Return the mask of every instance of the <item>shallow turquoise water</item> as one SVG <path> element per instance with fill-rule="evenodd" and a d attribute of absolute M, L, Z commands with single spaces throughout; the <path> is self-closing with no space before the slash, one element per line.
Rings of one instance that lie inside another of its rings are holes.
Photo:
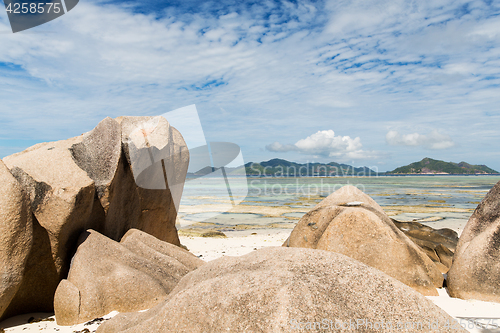
<path fill-rule="evenodd" d="M 480 201 L 489 190 L 500 180 L 500 176 L 406 176 L 404 177 L 325 178 L 314 177 L 292 178 L 249 178 L 246 183 L 248 187 L 248 194 L 242 204 L 259 205 L 278 205 L 296 203 L 300 197 L 311 199 L 325 197 L 341 187 L 348 184 L 355 186 L 370 196 L 381 205 L 417 205 L 439 200 L 445 201 L 442 205 L 451 205 L 458 208 L 469 208 L 478 205 L 474 202 Z M 210 184 L 205 181 L 202 185 L 191 181 L 186 183 L 181 204 L 190 205 L 218 203 L 227 196 L 227 188 L 225 184 L 217 183 Z M 239 181 L 239 185 L 244 186 L 243 181 Z"/>
<path fill-rule="evenodd" d="M 313 177 L 291 178 L 250 178 L 246 179 L 242 178 L 232 180 L 230 186 L 237 203 L 241 205 L 260 206 L 285 206 L 293 208 L 303 208 L 304 213 L 310 210 L 314 205 L 325 197 L 347 184 L 355 186 L 370 196 L 379 204 L 387 208 L 401 206 L 429 206 L 447 208 L 457 208 L 474 209 L 492 187 L 500 180 L 500 176 L 402 176 L 398 177 L 364 177 L 360 178 L 336 177 L 327 178 Z M 200 182 L 190 181 L 186 183 L 181 205 L 220 204 L 229 201 L 226 183 L 216 180 L 206 179 Z M 261 217 L 251 214 L 240 214 L 233 216 L 231 212 L 217 218 L 210 216 L 210 221 L 219 224 L 230 224 L 234 221 L 259 224 L 278 222 L 277 218 Z M 470 213 L 464 213 L 442 212 L 431 215 L 460 220 L 467 219 Z M 404 213 L 400 219 L 426 218 L 421 214 Z M 192 216 L 180 214 L 184 218 L 196 221 L 205 221 L 203 215 Z M 287 213 L 278 219 L 289 217 L 299 218 L 301 213 Z M 247 190 L 248 194 L 244 200 L 240 202 Z"/>

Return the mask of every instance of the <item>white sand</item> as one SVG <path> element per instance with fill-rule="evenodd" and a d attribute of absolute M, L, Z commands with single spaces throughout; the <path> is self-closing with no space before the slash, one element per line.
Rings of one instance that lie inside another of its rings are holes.
<path fill-rule="evenodd" d="M 472 300 L 463 300 L 455 298 L 451 298 L 448 294 L 445 288 L 441 289 L 438 289 L 439 296 L 426 296 L 433 302 L 457 320 L 457 325 L 460 324 L 470 332 L 496 332 L 500 332 L 500 303 L 495 303 Z"/>
<path fill-rule="evenodd" d="M 235 231 L 227 233 L 228 238 L 181 237 L 181 243 L 188 247 L 190 251 L 205 261 L 213 260 L 223 256 L 240 256 L 261 248 L 271 246 L 281 246 L 292 231 L 279 229 L 265 230 L 255 230 Z M 457 320 L 457 325 L 461 324 L 465 328 L 471 332 L 496 332 L 500 333 L 500 303 L 493 303 L 470 300 L 466 301 L 459 299 L 450 298 L 445 289 L 439 289 L 439 296 L 427 297 Z M 86 325 L 82 324 L 73 326 L 58 326 L 55 321 L 49 321 L 27 324 L 28 317 L 43 318 L 54 318 L 52 314 L 28 314 L 12 318 L 0 323 L 0 327 L 4 328 L 6 332 L 54 332 L 67 333 L 80 332 L 85 329 L 90 330 L 85 332 L 94 332 L 99 324 Z M 499 319 L 493 320 L 484 319 L 474 322 L 465 318 L 485 318 L 487 317 L 495 317 Z M 109 318 L 116 315 L 116 311 L 104 317 Z M 484 326 L 487 322 L 497 326 Z"/>
<path fill-rule="evenodd" d="M 0 323 L 0 327 L 4 328 L 5 332 L 50 332 L 69 333 L 80 332 L 84 333 L 89 332 L 95 332 L 100 323 L 94 323 L 89 325 L 85 324 L 81 324 L 72 326 L 63 326 L 57 325 L 53 313 L 34 313 L 30 314 L 25 314 L 10 318 Z M 44 321 L 33 323 L 28 323 L 29 317 L 34 317 L 35 319 L 44 318 L 52 321 Z M 119 313 L 115 311 L 103 317 L 104 319 L 108 319 Z"/>
<path fill-rule="evenodd" d="M 467 223 L 467 220 L 463 221 L 450 221 L 450 219 L 443 219 L 445 220 L 430 222 L 420 222 L 421 224 L 426 225 L 435 229 L 448 228 L 454 230 L 458 235 L 460 237 Z"/>
<path fill-rule="evenodd" d="M 225 256 L 240 256 L 264 247 L 275 246 L 281 246 L 289 236 L 291 230 L 273 229 L 261 230 L 250 230 L 226 232 L 227 238 L 184 237 L 180 237 L 181 243 L 186 246 L 194 254 L 206 261 L 208 261 Z"/>

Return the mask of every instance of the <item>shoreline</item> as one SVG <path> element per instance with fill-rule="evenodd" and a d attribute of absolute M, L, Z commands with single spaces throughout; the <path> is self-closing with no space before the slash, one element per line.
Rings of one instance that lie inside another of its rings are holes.
<path fill-rule="evenodd" d="M 239 231 L 247 230 L 251 232 L 264 233 L 268 231 L 277 232 L 281 230 L 290 233 L 302 216 L 312 209 L 321 198 L 312 198 L 303 202 L 301 207 L 293 205 L 272 206 L 248 205 L 238 205 L 225 212 L 223 210 L 225 206 L 221 204 L 208 204 L 192 206 L 181 206 L 176 225 L 179 235 L 185 237 L 205 237 L 204 234 L 212 232 L 237 235 Z M 470 208 L 460 208 L 438 205 L 418 205 L 414 206 L 402 205 L 381 206 L 388 216 L 400 222 L 418 222 L 436 229 L 447 228 L 454 230 L 460 235 L 474 209 Z M 196 215 L 212 213 L 214 217 L 207 218 Z M 200 221 L 188 220 L 190 216 L 200 217 Z"/>
<path fill-rule="evenodd" d="M 281 246 L 290 234 L 291 230 L 261 228 L 261 229 L 238 230 L 227 232 L 226 238 L 216 237 L 202 237 L 180 236 L 181 244 L 187 247 L 191 252 L 206 262 L 225 256 L 240 256 L 264 247 Z M 469 318 L 482 318 L 498 316 L 500 312 L 500 303 L 495 303 L 472 300 L 464 300 L 450 297 L 445 287 L 438 290 L 439 296 L 425 296 L 450 315 L 457 321 L 456 325 L 462 324 L 470 332 L 499 332 L 494 328 L 488 331 L 484 327 L 488 320 L 479 320 L 473 321 Z M 25 314 L 10 318 L 0 323 L 0 328 L 4 328 L 5 332 L 13 332 L 18 333 L 33 332 L 86 333 L 94 332 L 102 322 L 115 316 L 118 312 L 114 311 L 100 319 L 72 326 L 59 326 L 54 319 L 54 313 L 37 313 Z M 45 319 L 43 321 L 28 323 L 29 317 Z M 494 323 L 500 325 L 500 318 Z M 453 229 L 458 232 L 458 228 Z"/>
<path fill-rule="evenodd" d="M 231 207 L 231 202 L 215 196 L 185 196 L 191 204 L 180 204 L 176 226 L 177 226 L 180 242 L 192 253 L 206 262 L 225 256 L 241 256 L 265 247 L 282 246 L 301 217 L 312 209 L 319 202 L 325 198 L 322 194 L 310 195 L 302 195 L 295 193 L 289 196 L 277 196 L 251 197 L 244 203 Z M 477 182 L 471 186 L 458 181 L 451 184 L 435 184 L 431 182 L 423 188 L 415 187 L 415 179 L 427 176 L 432 177 L 447 176 L 450 180 L 453 175 L 399 175 L 379 177 L 408 177 L 408 184 L 400 181 L 404 186 L 385 185 L 386 181 L 379 182 L 382 186 L 373 188 L 369 195 L 373 197 L 390 217 L 402 222 L 415 221 L 436 229 L 447 228 L 454 230 L 460 235 L 475 207 L 487 192 L 482 183 L 489 183 L 490 179 Z M 102 321 L 92 321 L 72 326 L 59 326 L 54 319 L 54 313 L 30 313 L 10 318 L 0 323 L 0 328 L 4 328 L 5 332 L 25 333 L 30 332 L 90 333 L 95 331 Z M 495 303 L 451 298 L 445 288 L 438 289 L 439 296 L 426 296 L 431 301 L 461 323 L 469 324 L 465 318 L 500 315 L 500 303 Z M 310 179 L 327 178 L 333 179 L 352 178 L 376 178 L 370 177 L 348 176 L 350 177 L 306 177 Z M 473 323 L 471 332 L 485 332 L 478 323 Z M 43 321 L 28 323 L 31 318 L 49 318 Z M 113 312 L 105 316 L 103 320 L 115 316 L 118 312 Z M 200 237 L 207 232 L 212 237 Z M 264 177 L 269 180 L 276 177 Z M 500 328 L 500 317 L 497 322 Z M 473 175 L 457 175 L 460 177 Z"/>

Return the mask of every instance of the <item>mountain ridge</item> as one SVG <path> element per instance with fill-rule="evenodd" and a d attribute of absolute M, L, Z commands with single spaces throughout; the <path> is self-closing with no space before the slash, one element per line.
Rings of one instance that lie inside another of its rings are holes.
<path fill-rule="evenodd" d="M 249 162 L 245 164 L 245 170 L 241 167 L 236 168 L 224 167 L 228 173 L 234 173 L 251 176 L 297 177 L 312 176 L 366 176 L 389 175 L 437 175 L 442 174 L 471 175 L 484 174 L 482 175 L 496 174 L 500 173 L 484 165 L 472 165 L 466 162 L 457 163 L 431 159 L 426 157 L 420 161 L 411 163 L 409 165 L 398 167 L 392 171 L 382 172 L 378 172 L 366 166 L 360 167 L 354 167 L 350 165 L 335 162 L 323 163 L 299 163 L 277 158 L 257 163 L 255 162 Z M 204 176 L 220 169 L 207 166 L 193 173 L 187 173 L 191 176 Z"/>
<path fill-rule="evenodd" d="M 354 167 L 350 165 L 333 162 L 325 163 L 302 163 L 304 164 L 289 161 L 282 159 L 275 158 L 268 161 L 258 162 L 260 163 L 250 162 L 245 164 L 246 173 L 250 176 L 281 176 L 285 177 L 304 176 L 367 176 L 376 175 L 377 172 L 365 166 L 361 167 Z"/>
<path fill-rule="evenodd" d="M 456 175 L 491 174 L 498 174 L 499 172 L 490 168 L 485 165 L 472 165 L 463 161 L 458 163 L 441 161 L 442 160 L 437 160 L 426 157 L 420 161 L 411 163 L 405 166 L 398 167 L 392 171 L 385 172 L 389 175 L 414 174 L 452 174 Z"/>

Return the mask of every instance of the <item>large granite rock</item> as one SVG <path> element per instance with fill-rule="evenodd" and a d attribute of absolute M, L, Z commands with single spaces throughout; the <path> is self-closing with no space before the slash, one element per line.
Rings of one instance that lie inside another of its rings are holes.
<path fill-rule="evenodd" d="M 1 318 L 20 287 L 25 270 L 25 266 L 32 246 L 33 237 L 32 214 L 27 198 L 20 185 L 10 172 L 3 162 L 0 159 L 0 273 L 1 277 L 0 284 L 0 316 Z"/>
<path fill-rule="evenodd" d="M 458 234 L 449 228 L 435 229 L 417 222 L 402 222 L 391 219 L 394 224 L 407 236 L 422 249 L 435 264 L 439 268 L 442 273 L 447 273 L 451 266 L 454 254 L 458 241 Z"/>
<path fill-rule="evenodd" d="M 175 225 L 177 210 L 179 206 L 189 162 L 189 152 L 180 133 L 162 117 L 120 117 L 116 119 L 121 125 L 123 150 L 138 187 L 142 214 L 136 227 L 170 243 L 180 245 Z"/>
<path fill-rule="evenodd" d="M 474 299 L 493 302 L 500 302 L 500 181 L 490 190 L 471 216 L 461 235 L 456 249 L 452 266 L 448 274 L 448 289 L 451 296 L 464 299 Z"/>
<path fill-rule="evenodd" d="M 439 245 L 443 245 L 451 251 L 454 252 L 456 248 L 459 238 L 457 232 L 448 228 L 435 229 L 426 225 L 416 222 L 402 222 L 391 219 L 397 227 L 407 235 L 411 239 L 429 248 L 435 249 Z"/>
<path fill-rule="evenodd" d="M 175 227 L 176 211 L 187 169 L 189 154 L 182 136 L 162 117 L 155 117 L 154 128 L 143 137 L 148 139 L 148 149 L 152 151 L 169 151 L 169 155 L 156 156 L 157 164 L 161 165 L 161 175 L 142 172 L 138 179 L 128 157 L 130 145 L 124 143 L 124 133 L 134 132 L 152 117 L 135 117 L 132 125 L 125 116 L 119 122 L 110 118 L 103 119 L 93 130 L 78 137 L 56 142 L 42 143 L 5 158 L 4 162 L 27 193 L 33 214 L 33 247 L 28 257 L 22 284 L 5 313 L 9 316 L 26 312 L 53 311 L 53 297 L 59 281 L 67 276 L 71 258 L 76 251 L 78 236 L 87 229 L 96 230 L 117 241 L 131 228 L 143 230 L 160 239 L 176 245 L 180 245 Z M 134 159 L 135 163 L 143 163 L 148 169 L 152 162 L 142 154 Z M 165 182 L 164 173 L 171 174 L 173 191 Z M 150 189 L 156 184 L 160 184 L 159 188 Z M 171 195 L 176 192 L 175 201 Z M 124 122 L 124 130 L 119 123 Z M 153 132 L 153 137 L 147 136 Z"/>
<path fill-rule="evenodd" d="M 170 295 L 159 305 L 143 313 L 122 313 L 98 327 L 97 333 L 188 332 L 295 332 L 301 330 L 317 332 L 332 331 L 385 332 L 389 331 L 436 332 L 465 332 L 460 328 L 456 331 L 445 327 L 446 322 L 453 323 L 452 318 L 422 295 L 378 270 L 338 253 L 300 248 L 288 248 L 278 247 L 259 250 L 241 257 L 225 257 L 210 262 L 185 276 Z"/>
<path fill-rule="evenodd" d="M 131 229 L 125 235 L 119 244 L 95 231 L 90 230 L 82 235 L 82 243 L 73 259 L 68 278 L 60 282 L 55 295 L 54 306 L 57 323 L 61 325 L 72 325 L 85 322 L 104 315 L 112 311 L 126 312 L 144 310 L 152 307 L 165 299 L 184 275 L 205 263 L 201 260 L 182 248 L 159 240 L 139 230 Z"/>
<path fill-rule="evenodd" d="M 341 253 L 380 270 L 404 283 L 425 295 L 438 295 L 436 288 L 443 287 L 443 277 L 440 271 L 428 256 L 401 231 L 394 224 L 379 205 L 372 199 L 354 186 L 344 186 L 323 200 L 312 210 L 302 217 L 283 246 L 308 248 L 326 250 Z"/>
<path fill-rule="evenodd" d="M 80 233 L 87 229 L 96 227 L 90 219 L 93 206 L 95 190 L 94 182 L 87 175 L 74 161 L 70 149 L 75 144 L 82 141 L 80 137 L 62 141 L 38 144 L 22 152 L 7 157 L 3 160 L 28 194 L 34 216 L 34 242 L 23 282 L 8 311 L 10 315 L 31 311 L 51 311 L 53 307 L 53 295 L 60 279 L 67 275 L 71 258 L 76 250 L 76 242 Z"/>
<path fill-rule="evenodd" d="M 71 152 L 76 164 L 93 180 L 96 188 L 91 219 L 94 223 L 94 229 L 99 231 L 111 238 L 118 241 L 132 226 L 137 228 L 141 213 L 138 190 L 127 161 L 122 152 L 122 131 L 119 123 L 108 117 L 102 121 L 91 131 L 83 135 L 82 141 L 72 145 Z"/>
<path fill-rule="evenodd" d="M 14 316 L 19 314 L 35 312 L 51 312 L 53 309 L 53 301 L 54 293 L 60 280 L 60 276 L 54 262 L 51 252 L 51 245 L 48 233 L 38 222 L 33 216 L 33 244 L 29 253 L 22 282 L 15 296 L 4 313 L 4 318 Z"/>

